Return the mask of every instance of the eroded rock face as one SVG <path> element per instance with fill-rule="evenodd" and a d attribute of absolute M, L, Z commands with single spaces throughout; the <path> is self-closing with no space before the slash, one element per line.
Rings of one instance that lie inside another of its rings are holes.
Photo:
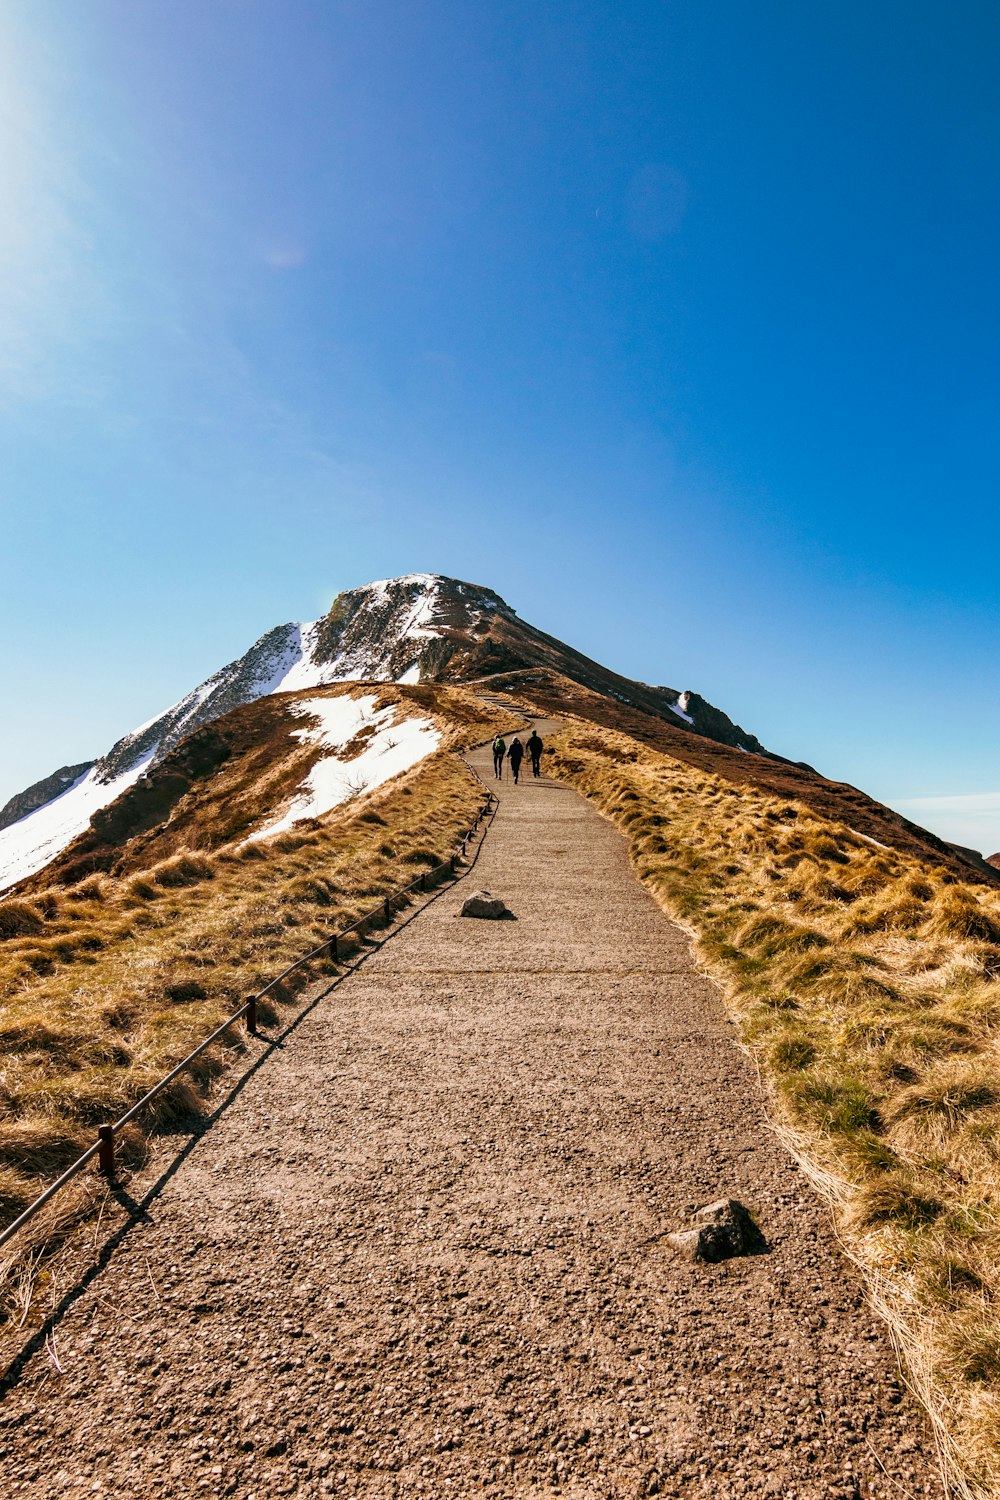
<path fill-rule="evenodd" d="M 693 1216 L 694 1226 L 689 1229 L 669 1234 L 666 1239 L 682 1254 L 694 1261 L 713 1263 L 736 1256 L 760 1253 L 767 1249 L 766 1241 L 745 1207 L 736 1200 L 722 1199 L 698 1209 Z"/>
<path fill-rule="evenodd" d="M 472 917 L 498 920 L 513 919 L 513 914 L 502 900 L 493 896 L 487 891 L 480 891 L 469 897 L 463 904 L 461 911 L 462 917 Z"/>

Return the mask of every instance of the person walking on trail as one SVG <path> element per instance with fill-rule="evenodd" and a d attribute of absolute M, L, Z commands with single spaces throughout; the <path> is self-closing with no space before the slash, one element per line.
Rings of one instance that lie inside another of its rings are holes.
<path fill-rule="evenodd" d="M 506 744 L 502 736 L 497 735 L 493 742 L 493 750 L 494 772 L 496 778 L 500 779 L 502 776 L 503 765 L 507 749 Z"/>
<path fill-rule="evenodd" d="M 526 747 L 531 760 L 532 775 L 537 778 L 540 774 L 540 759 L 543 749 L 543 742 L 533 727 L 532 736 L 528 739 Z"/>
<path fill-rule="evenodd" d="M 507 753 L 513 778 L 515 785 L 518 784 L 519 773 L 524 751 L 523 747 L 518 737 L 514 736 Z"/>

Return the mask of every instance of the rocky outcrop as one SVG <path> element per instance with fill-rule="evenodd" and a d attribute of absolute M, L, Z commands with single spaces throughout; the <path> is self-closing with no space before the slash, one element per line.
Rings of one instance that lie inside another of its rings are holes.
<path fill-rule="evenodd" d="M 766 753 L 763 746 L 757 738 L 732 721 L 723 711 L 717 708 L 695 692 L 687 692 L 683 696 L 686 701 L 686 710 L 696 731 L 711 739 L 733 747 L 759 753 Z"/>
<path fill-rule="evenodd" d="M 74 765 L 64 766 L 11 798 L 0 811 L 0 830 L 10 826 L 22 818 L 44 806 L 68 790 L 88 773 L 95 763 L 89 761 Z"/>

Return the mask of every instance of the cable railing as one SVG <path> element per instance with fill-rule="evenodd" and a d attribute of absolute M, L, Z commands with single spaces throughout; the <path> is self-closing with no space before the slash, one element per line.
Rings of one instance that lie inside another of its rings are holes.
<path fill-rule="evenodd" d="M 97 1156 L 99 1172 L 111 1181 L 115 1174 L 115 1137 L 227 1030 L 245 1018 L 247 1034 L 252 1037 L 258 1037 L 258 1004 L 293 973 L 325 954 L 335 963 L 340 961 L 340 943 L 353 935 L 362 936 L 377 923 L 390 924 L 398 905 L 406 905 L 414 892 L 429 890 L 447 874 L 456 877 L 458 864 L 485 818 L 492 822 L 499 802 L 496 796 L 467 760 L 466 765 L 485 792 L 485 797 L 472 823 L 449 857 L 421 873 L 415 880 L 386 894 L 376 906 L 296 960 L 246 1001 L 120 1117 L 112 1123 L 99 1125 L 96 1140 L 8 1226 L 0 1234 L 0 1248 L 5 1245 Z"/>

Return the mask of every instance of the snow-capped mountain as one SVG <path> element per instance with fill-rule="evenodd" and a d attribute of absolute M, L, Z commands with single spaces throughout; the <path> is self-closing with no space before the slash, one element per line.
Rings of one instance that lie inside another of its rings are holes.
<path fill-rule="evenodd" d="M 845 784 L 829 781 L 810 767 L 775 755 L 696 692 L 650 685 L 622 677 L 520 619 L 498 594 L 487 588 L 436 575 L 413 574 L 342 592 L 322 620 L 277 626 L 173 706 L 122 738 L 96 763 L 64 767 L 13 798 L 0 813 L 0 893 L 61 861 L 66 877 L 79 849 L 93 863 L 97 844 L 112 858 L 121 825 L 145 830 L 141 836 L 169 853 L 177 819 L 166 811 L 189 784 L 226 783 L 237 745 L 249 756 L 289 755 L 288 721 L 349 713 L 348 707 L 318 709 L 310 694 L 341 696 L 334 685 L 349 683 L 445 684 L 480 688 L 492 699 L 508 691 L 555 717 L 570 713 L 637 736 L 682 762 L 701 767 L 739 786 L 750 781 L 784 798 L 797 798 L 883 844 L 898 847 L 970 877 L 994 879 L 994 869 L 975 854 L 947 844 Z M 354 749 L 342 765 L 331 740 L 288 803 L 248 828 L 273 829 L 282 818 L 334 802 L 360 777 Z M 409 726 L 401 738 L 399 721 L 381 728 L 367 751 L 379 764 L 363 773 L 367 785 L 399 771 L 398 758 L 429 753 L 434 725 L 415 723 L 423 702 L 401 702 L 414 689 L 405 685 L 396 704 Z"/>
<path fill-rule="evenodd" d="M 89 826 L 91 818 L 171 753 L 185 738 L 213 720 L 265 696 L 354 681 L 413 683 L 424 681 L 476 682 L 504 677 L 514 683 L 542 670 L 666 720 L 675 726 L 741 749 L 762 751 L 758 741 L 697 695 L 625 679 L 522 621 L 500 596 L 488 588 L 436 575 L 414 574 L 376 582 L 339 594 L 328 613 L 317 621 L 279 625 L 169 708 L 121 738 L 94 764 L 65 768 L 8 803 L 9 826 L 0 828 L 0 889 L 39 870 Z"/>
<path fill-rule="evenodd" d="M 120 739 L 96 765 L 98 779 L 115 779 L 150 754 L 158 762 L 189 733 L 238 706 L 264 696 L 354 680 L 416 682 L 426 675 L 432 647 L 455 612 L 453 593 L 458 590 L 470 626 L 487 610 L 503 604 L 488 591 L 428 575 L 419 574 L 375 582 L 339 595 L 328 614 L 318 621 L 280 625 L 265 634 L 240 658 L 227 664 L 172 707 Z"/>
<path fill-rule="evenodd" d="M 488 588 L 434 575 L 416 574 L 376 582 L 339 594 L 327 615 L 316 621 L 277 626 L 170 708 L 120 739 L 93 767 L 93 781 L 108 785 L 142 762 L 157 763 L 189 733 L 236 707 L 267 695 L 356 680 L 413 683 L 423 680 L 464 680 L 545 667 L 626 702 L 668 711 L 672 720 L 722 742 L 760 751 L 760 743 L 695 693 L 649 686 L 620 677 L 520 620 L 508 604 Z"/>

